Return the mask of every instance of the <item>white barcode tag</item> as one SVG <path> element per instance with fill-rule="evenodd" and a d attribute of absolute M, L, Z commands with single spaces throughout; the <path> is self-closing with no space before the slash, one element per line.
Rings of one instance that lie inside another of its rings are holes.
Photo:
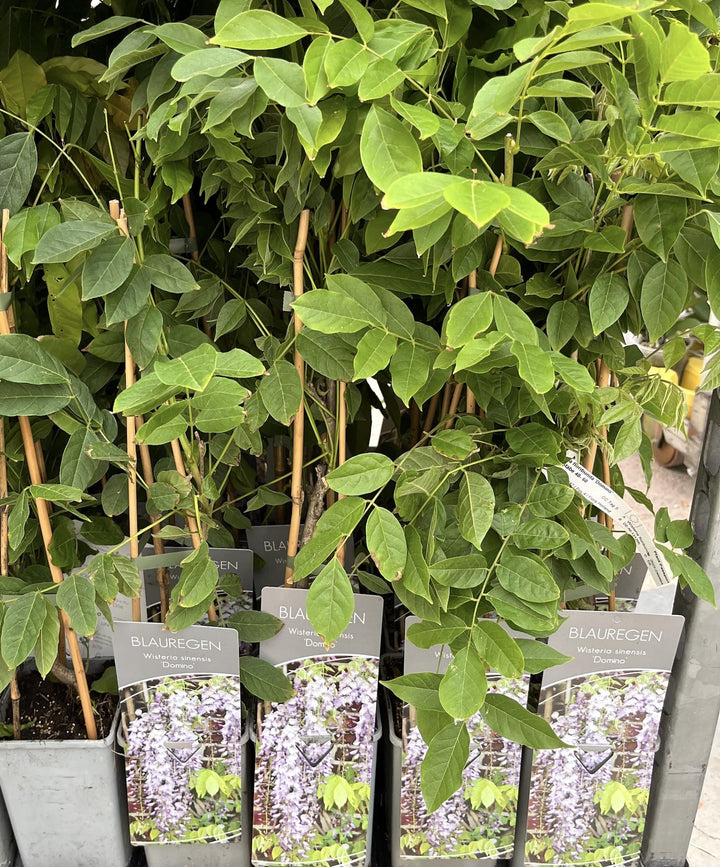
<path fill-rule="evenodd" d="M 610 517 L 617 526 L 621 528 L 636 541 L 636 553 L 641 555 L 651 573 L 658 583 L 667 584 L 675 580 L 669 565 L 655 545 L 652 538 L 633 509 L 618 494 L 574 460 L 569 460 L 564 465 L 571 486 L 588 501 Z"/>

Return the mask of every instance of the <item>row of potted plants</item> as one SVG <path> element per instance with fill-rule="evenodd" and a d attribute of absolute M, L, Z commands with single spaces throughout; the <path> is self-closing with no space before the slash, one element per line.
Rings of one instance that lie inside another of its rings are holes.
<path fill-rule="evenodd" d="M 638 452 L 649 478 L 652 449 L 641 418 L 680 428 L 686 399 L 624 335 L 644 333 L 670 368 L 684 357 L 689 339 L 701 341 L 708 358 L 704 388 L 718 384 L 717 329 L 684 316 L 689 308 L 717 310 L 717 171 L 720 158 L 717 20 L 707 3 L 632 2 L 561 4 L 421 0 L 365 6 L 355 0 L 157 5 L 139 2 L 123 8 L 91 7 L 71 26 L 50 3 L 34 11 L 49 25 L 9 56 L 0 72 L 0 201 L 4 265 L 0 301 L 0 471 L 2 574 L 0 684 L 17 692 L 16 670 L 33 652 L 39 672 L 73 683 L 81 696 L 88 736 L 96 735 L 79 637 L 92 636 L 118 595 L 139 600 L 141 536 L 154 545 L 163 622 L 173 631 L 222 616 L 211 548 L 240 548 L 251 525 L 288 522 L 286 585 L 311 581 L 306 614 L 326 647 L 340 639 L 352 619 L 356 592 L 387 593 L 420 620 L 411 638 L 419 646 L 449 645 L 455 658 L 442 678 L 422 678 L 410 700 L 433 714 L 421 788 L 431 810 L 453 795 L 462 777 L 445 771 L 468 760 L 468 721 L 485 712 L 500 735 L 540 748 L 559 743 L 549 728 L 527 735 L 528 711 L 515 702 L 500 716 L 487 701 L 486 669 L 517 669 L 557 627 L 569 600 L 611 594 L 616 574 L 635 554 L 636 539 L 578 496 L 563 466 L 571 456 L 620 494 L 647 505 L 643 492 L 626 488 L 617 462 Z M 659 512 L 655 528 L 662 568 L 711 603 L 710 580 L 684 551 L 693 543 L 689 525 Z M 267 661 L 255 660 L 244 685 L 262 700 L 282 701 L 292 690 Z M 271 637 L 280 625 L 259 611 L 234 621 L 248 643 Z M 494 614 L 535 642 L 491 641 L 480 622 Z M 166 544 L 192 548 L 170 590 Z"/>

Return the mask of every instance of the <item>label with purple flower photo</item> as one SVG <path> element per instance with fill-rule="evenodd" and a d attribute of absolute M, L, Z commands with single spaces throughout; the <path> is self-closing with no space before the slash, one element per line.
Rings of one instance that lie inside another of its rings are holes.
<path fill-rule="evenodd" d="M 404 859 L 445 859 L 473 861 L 479 867 L 495 864 L 495 859 L 512 857 L 517 807 L 522 747 L 493 733 L 479 713 L 467 721 L 470 738 L 470 756 L 463 773 L 463 786 L 433 813 L 428 814 L 421 791 L 420 770 L 427 748 L 418 728 L 415 709 L 405 704 L 402 717 L 402 759 L 400 813 L 400 853 Z M 421 649 L 406 640 L 404 674 L 430 671 L 441 674 L 445 672 L 453 656 L 446 646 Z M 491 672 L 487 674 L 488 692 L 506 694 L 526 707 L 528 697 L 529 675 L 511 679 Z M 407 617 L 406 628 L 419 620 L 414 617 Z"/>
<path fill-rule="evenodd" d="M 660 720 L 671 668 L 683 626 L 683 618 L 678 616 L 582 611 L 568 611 L 558 632 L 549 638 L 550 645 L 573 659 L 547 672 L 540 697 L 539 712 L 553 727 L 556 733 L 574 748 L 536 751 L 532 769 L 525 861 L 529 865 L 609 867 L 638 865 Z"/>
<path fill-rule="evenodd" d="M 197 625 L 175 633 L 164 630 L 161 624 L 116 622 L 113 638 L 121 705 L 121 738 L 124 743 L 131 842 L 135 845 L 229 841 L 242 835 L 242 763 L 245 710 L 241 699 L 237 631 Z"/>
<path fill-rule="evenodd" d="M 369 828 L 374 769 L 376 711 L 382 600 L 371 596 L 355 596 L 355 611 L 348 627 L 329 652 L 325 649 L 306 616 L 307 591 L 269 587 L 263 591 L 262 608 L 283 620 L 286 626 L 274 637 L 261 645 L 261 655 L 290 677 L 295 695 L 285 703 L 262 703 L 258 709 L 252 859 L 254 865 L 292 864 L 359 865 L 369 863 Z"/>

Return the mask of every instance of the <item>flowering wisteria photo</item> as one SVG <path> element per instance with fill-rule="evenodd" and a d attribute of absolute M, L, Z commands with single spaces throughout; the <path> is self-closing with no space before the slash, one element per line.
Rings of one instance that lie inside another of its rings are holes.
<path fill-rule="evenodd" d="M 540 711 L 563 740 L 578 746 L 574 748 L 536 751 L 532 774 L 526 853 L 526 864 L 540 864 L 560 867 L 579 864 L 605 867 L 638 864 L 660 719 L 669 676 L 667 672 L 631 672 L 596 674 L 562 682 L 542 690 Z"/>
<path fill-rule="evenodd" d="M 427 749 L 419 730 L 414 724 L 414 710 L 406 705 L 404 709 L 403 726 L 405 732 L 401 784 L 401 854 L 409 858 L 445 858 L 480 859 L 489 857 L 506 858 L 512 855 L 520 770 L 521 746 L 496 735 L 485 723 L 479 712 L 467 722 L 471 741 L 470 757 L 463 773 L 463 785 L 453 796 L 432 813 L 428 815 L 421 791 L 420 768 Z M 490 674 L 488 678 L 488 691 L 509 696 L 526 705 L 528 692 L 529 678 L 514 679 Z"/>
<path fill-rule="evenodd" d="M 210 842 L 239 838 L 241 834 L 243 724 L 245 716 L 238 677 L 225 675 L 188 677 L 180 676 L 148 681 L 122 690 L 123 726 L 126 748 L 126 770 L 131 837 L 135 843 Z"/>
<path fill-rule="evenodd" d="M 366 863 L 373 763 L 378 671 L 378 659 L 374 657 L 335 657 L 315 658 L 286 664 L 284 668 L 296 693 L 286 703 L 267 703 L 259 725 L 256 759 L 252 859 L 254 864 L 312 864 L 328 867 Z"/>

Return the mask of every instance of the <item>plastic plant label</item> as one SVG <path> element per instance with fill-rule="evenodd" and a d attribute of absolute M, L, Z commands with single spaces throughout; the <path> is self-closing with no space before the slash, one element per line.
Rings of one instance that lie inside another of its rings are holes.
<path fill-rule="evenodd" d="M 633 509 L 614 491 L 573 459 L 566 462 L 563 467 L 568 476 L 569 484 L 589 502 L 611 517 L 616 525 L 621 528 L 636 541 L 636 551 L 641 554 L 651 572 L 659 584 L 666 584 L 673 581 L 674 577 L 667 562 L 657 549 L 650 535 Z"/>
<path fill-rule="evenodd" d="M 679 616 L 579 611 L 568 611 L 559 631 L 550 637 L 549 645 L 574 659 L 545 673 L 538 712 L 550 722 L 558 735 L 575 748 L 535 751 L 532 769 L 525 864 L 558 867 L 579 864 L 602 867 L 613 864 L 638 865 L 660 720 L 670 672 L 684 622 Z"/>
<path fill-rule="evenodd" d="M 378 597 L 356 596 L 354 614 L 348 627 L 328 653 L 306 617 L 307 590 L 265 588 L 262 597 L 262 609 L 284 620 L 285 626 L 276 636 L 261 644 L 261 656 L 282 670 L 291 681 L 296 694 L 285 703 L 265 703 L 259 707 L 256 753 L 252 862 L 257 865 L 288 864 L 320 864 L 325 867 L 367 864 L 369 857 L 369 828 L 374 771 L 375 729 L 382 605 Z"/>
<path fill-rule="evenodd" d="M 172 633 L 153 623 L 116 622 L 113 639 L 120 694 L 131 841 L 133 845 L 229 841 L 242 836 L 242 760 L 245 711 L 241 700 L 238 655 L 238 637 L 235 630 L 198 626 Z"/>
<path fill-rule="evenodd" d="M 495 860 L 512 858 L 517 807 L 522 747 L 492 733 L 479 712 L 467 722 L 470 738 L 470 756 L 464 770 L 462 787 L 433 813 L 428 815 L 421 792 L 420 767 L 428 749 L 417 726 L 417 714 L 414 708 L 404 703 L 402 719 L 402 764 L 400 790 L 399 816 L 393 816 L 393 823 L 399 820 L 400 830 L 399 844 L 401 857 L 414 860 L 463 859 L 482 867 L 495 864 Z M 453 657 L 447 646 L 422 649 L 405 640 L 404 674 L 424 672 L 444 673 Z M 487 676 L 489 693 L 498 693 L 509 696 L 525 706 L 528 698 L 529 675 L 511 679 L 490 671 Z M 420 620 L 415 617 L 407 617 L 406 628 Z M 506 629 L 513 636 L 524 637 L 512 630 Z"/>

